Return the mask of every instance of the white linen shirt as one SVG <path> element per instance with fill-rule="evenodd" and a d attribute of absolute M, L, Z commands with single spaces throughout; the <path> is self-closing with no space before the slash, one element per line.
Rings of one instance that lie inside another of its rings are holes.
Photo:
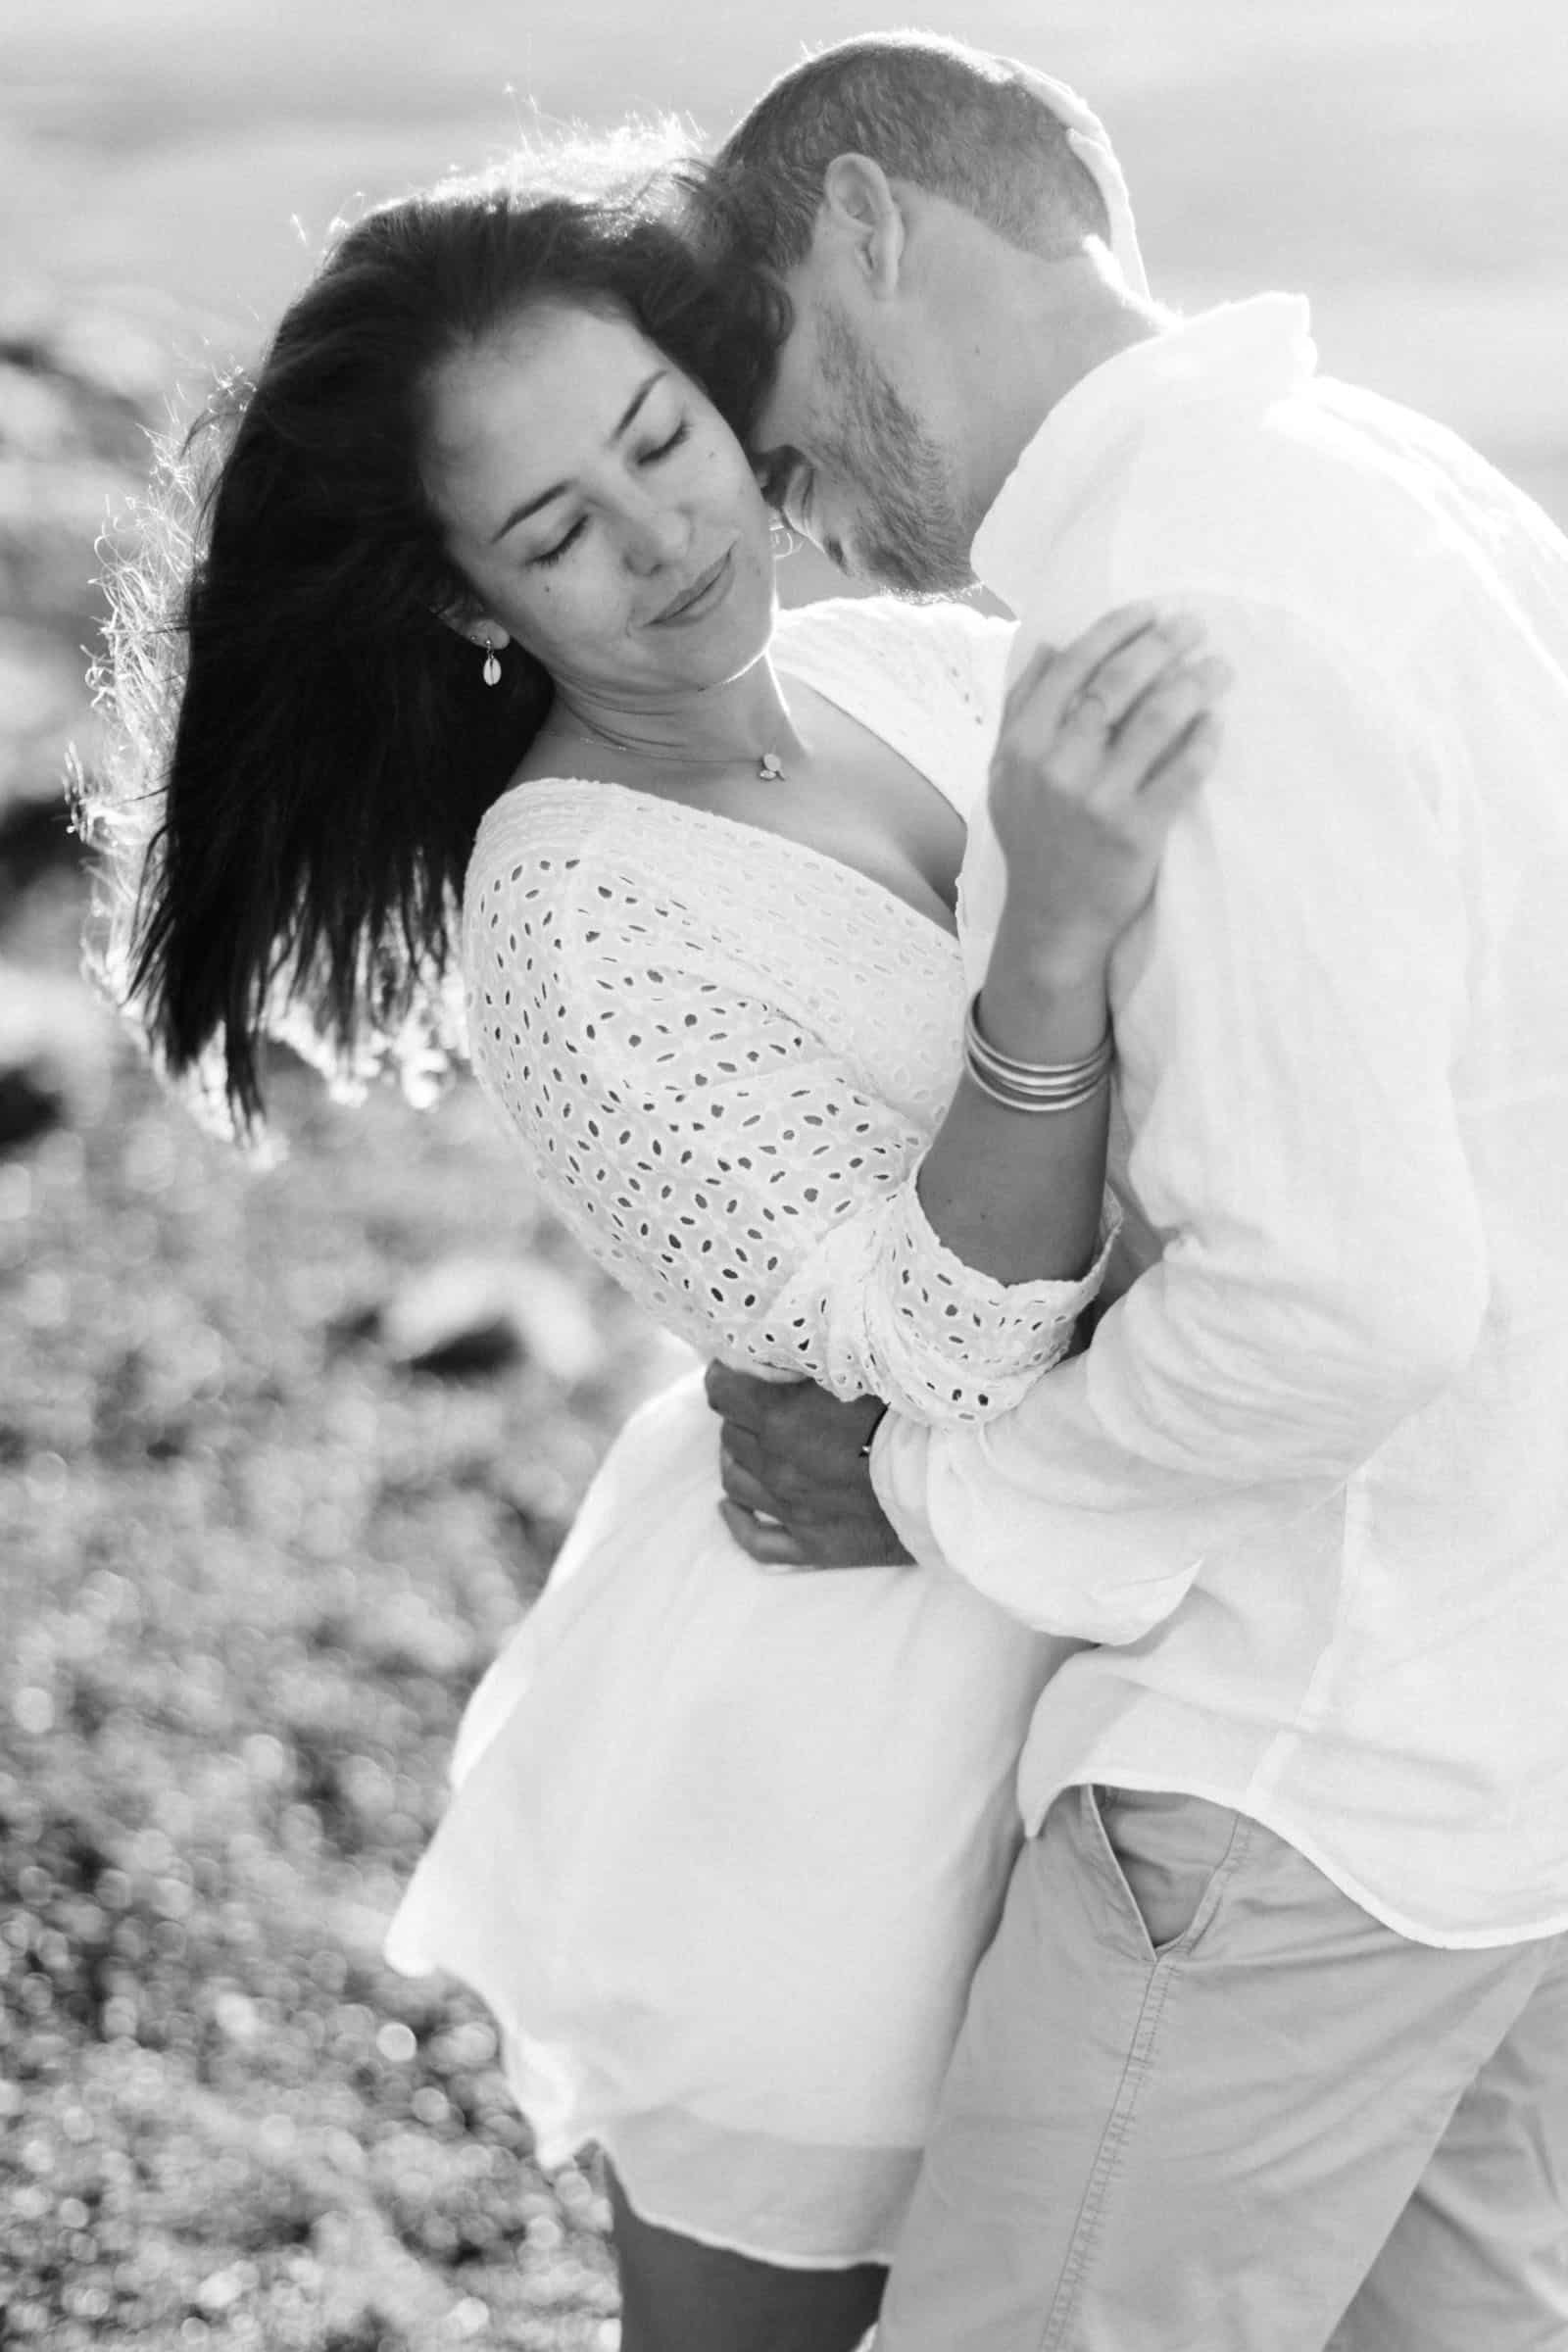
<path fill-rule="evenodd" d="M 872 1455 L 878 1494 L 913 1551 L 946 1560 L 1025 1622 L 1099 1645 L 1071 1654 L 1043 1695 L 1020 1768 L 1020 1802 L 1031 1833 L 1061 1787 L 1086 1781 L 1197 1792 L 1261 1819 L 1395 1930 L 1435 1944 L 1486 1946 L 1568 1928 L 1568 544 L 1540 512 L 1446 430 L 1373 396 L 1317 377 L 1305 304 L 1271 294 L 1164 330 L 1094 370 L 1050 414 L 976 539 L 975 569 L 1020 617 L 1014 666 L 1043 636 L 1064 642 L 1109 606 L 1148 595 L 1197 610 L 1237 670 L 1217 770 L 1171 837 L 1153 903 L 1113 960 L 1120 1104 L 1112 1176 L 1149 1239 L 1145 1269 L 1102 1318 L 1089 1348 L 985 1429 L 925 1430 L 890 1414 Z M 962 906 L 969 981 L 982 977 L 1004 894 L 1002 855 L 982 817 L 964 868 Z"/>

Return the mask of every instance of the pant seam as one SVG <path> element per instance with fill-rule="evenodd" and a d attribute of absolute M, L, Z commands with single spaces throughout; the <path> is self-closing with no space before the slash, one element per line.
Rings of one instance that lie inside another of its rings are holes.
<path fill-rule="evenodd" d="M 1224 1891 L 1250 1846 L 1251 1819 L 1237 1812 L 1229 1841 L 1186 1932 L 1145 1962 L 1152 1972 L 1111 2111 L 1104 2127 L 1039 2347 L 1039 2352 L 1060 2352 L 1065 2329 L 1073 2318 L 1119 2159 L 1129 2132 L 1176 1974 L 1192 1953 L 1217 1912 Z M 1100 1837 L 1125 1889 L 1125 1881 L 1101 1825 Z"/>
<path fill-rule="evenodd" d="M 1152 1966 L 1132 2043 L 1069 2243 L 1060 2281 L 1039 2342 L 1039 2352 L 1059 2352 L 1065 2328 L 1071 2319 L 1119 2157 L 1149 2067 L 1153 2041 L 1164 2012 L 1173 1967 L 1156 1959 Z"/>

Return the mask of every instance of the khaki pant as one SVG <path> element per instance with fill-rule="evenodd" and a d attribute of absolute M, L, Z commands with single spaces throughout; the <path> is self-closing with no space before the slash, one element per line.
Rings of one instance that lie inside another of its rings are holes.
<path fill-rule="evenodd" d="M 1402 1939 L 1357 1907 L 1285 1842 L 1247 1817 L 1195 1798 L 1082 1788 L 1066 1791 L 1018 1862 L 999 1935 L 982 1964 L 884 2306 L 876 2352 L 1568 2352 L 1568 1937 L 1475 1951 L 1443 1950 Z"/>

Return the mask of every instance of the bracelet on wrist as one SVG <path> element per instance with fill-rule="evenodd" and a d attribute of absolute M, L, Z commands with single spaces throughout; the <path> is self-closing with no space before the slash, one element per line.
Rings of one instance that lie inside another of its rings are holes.
<path fill-rule="evenodd" d="M 1098 1046 L 1089 1054 L 1072 1061 L 1054 1063 L 1028 1062 L 999 1052 L 985 1037 L 979 1022 L 980 996 L 978 992 L 967 1008 L 963 1037 L 964 1063 L 970 1079 L 988 1097 L 1006 1108 L 1031 1113 L 1060 1112 L 1082 1106 L 1107 1082 L 1114 1062 L 1114 1039 L 1109 1024 Z"/>

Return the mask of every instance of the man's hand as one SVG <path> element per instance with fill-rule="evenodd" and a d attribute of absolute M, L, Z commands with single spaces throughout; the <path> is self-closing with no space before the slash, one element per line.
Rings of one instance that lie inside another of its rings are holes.
<path fill-rule="evenodd" d="M 867 1455 L 870 1439 L 884 1408 L 874 1396 L 845 1403 L 810 1382 L 770 1383 L 713 1363 L 705 1377 L 708 1399 L 721 1420 L 722 1515 L 735 1541 L 754 1560 L 768 1568 L 843 1568 L 906 1563 L 910 1557 L 880 1508 L 872 1486 Z"/>

